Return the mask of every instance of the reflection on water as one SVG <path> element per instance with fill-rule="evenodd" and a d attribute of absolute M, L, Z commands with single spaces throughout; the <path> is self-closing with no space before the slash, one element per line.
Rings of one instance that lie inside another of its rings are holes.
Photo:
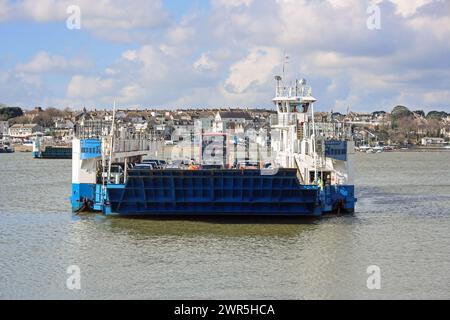
<path fill-rule="evenodd" d="M 354 215 L 308 220 L 172 220 L 111 218 L 98 215 L 73 216 L 70 211 L 70 160 L 33 160 L 29 154 L 0 155 L 0 269 L 0 298 L 54 298 L 58 299 L 123 298 L 152 299 L 227 298 L 259 299 L 270 298 L 304 299 L 317 298 L 339 299 L 422 298 L 449 298 L 450 236 L 450 153 L 391 153 L 357 156 L 357 211 Z M 382 290 L 371 291 L 366 288 L 366 267 L 374 264 L 380 266 L 382 273 Z M 74 264 L 80 266 L 82 279 L 80 292 L 66 289 L 67 267 Z"/>
<path fill-rule="evenodd" d="M 301 219 L 291 219 L 286 221 L 269 219 L 251 219 L 247 220 L 237 219 L 224 219 L 218 220 L 213 218 L 200 220 L 192 219 L 187 220 L 171 219 L 136 219 L 110 218 L 108 224 L 113 232 L 125 232 L 130 235 L 153 237 L 162 236 L 176 236 L 189 237 L 206 236 L 229 237 L 273 237 L 288 238 L 295 237 L 302 233 L 313 231 L 316 227 L 317 222 Z"/>

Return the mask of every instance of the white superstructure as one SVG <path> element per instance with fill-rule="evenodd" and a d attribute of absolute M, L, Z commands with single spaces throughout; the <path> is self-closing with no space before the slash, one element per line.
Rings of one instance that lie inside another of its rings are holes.
<path fill-rule="evenodd" d="M 281 77 L 276 77 L 277 83 L 275 97 L 273 101 L 277 110 L 278 119 L 272 126 L 272 146 L 275 156 L 275 160 L 279 166 L 287 168 L 297 168 L 301 179 L 304 184 L 316 184 L 320 180 L 339 185 L 353 185 L 352 167 L 354 154 L 354 144 L 351 137 L 350 128 L 346 128 L 343 123 L 323 122 L 315 122 L 314 115 L 314 104 L 317 100 L 313 97 L 311 87 L 306 84 L 306 80 L 296 80 L 294 85 L 284 86 Z"/>

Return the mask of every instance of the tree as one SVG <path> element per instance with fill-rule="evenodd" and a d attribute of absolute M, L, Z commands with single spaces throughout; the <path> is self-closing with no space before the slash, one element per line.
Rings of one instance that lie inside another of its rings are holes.
<path fill-rule="evenodd" d="M 34 118 L 33 122 L 45 128 L 48 127 L 52 127 L 54 123 L 53 118 L 50 114 L 46 112 L 42 112 Z"/>
<path fill-rule="evenodd" d="M 62 112 L 63 113 L 63 117 L 72 117 L 73 113 L 73 112 L 70 108 L 66 107 Z"/>
<path fill-rule="evenodd" d="M 435 118 L 430 118 L 432 119 L 427 119 L 428 126 L 428 130 L 427 135 L 431 137 L 438 137 L 440 136 L 441 122 L 441 121 Z"/>
<path fill-rule="evenodd" d="M 25 116 L 20 116 L 18 117 L 10 118 L 8 122 L 9 122 L 9 125 L 20 124 L 31 124 L 30 119 Z"/>
<path fill-rule="evenodd" d="M 425 118 L 425 112 L 422 110 L 415 110 L 417 111 L 413 111 L 413 113 L 420 117 Z"/>
<path fill-rule="evenodd" d="M 394 107 L 391 113 L 392 117 L 394 121 L 399 119 L 401 118 L 408 117 L 412 116 L 412 113 L 407 107 L 403 106 L 398 106 Z"/>
<path fill-rule="evenodd" d="M 52 118 L 61 117 L 64 115 L 64 112 L 58 109 L 50 107 L 50 108 L 45 109 L 44 113 L 50 117 Z"/>
<path fill-rule="evenodd" d="M 440 120 L 447 117 L 447 113 L 443 111 L 431 111 L 427 114 L 426 118 L 429 119 L 436 119 Z"/>
<path fill-rule="evenodd" d="M 19 117 L 23 115 L 23 112 L 21 108 L 19 107 L 10 107 L 3 104 L 0 104 L 0 120 L 6 121 L 12 118 Z"/>

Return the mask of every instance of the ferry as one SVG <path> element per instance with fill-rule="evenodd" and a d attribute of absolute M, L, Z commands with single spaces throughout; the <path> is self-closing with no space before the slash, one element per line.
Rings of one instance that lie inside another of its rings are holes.
<path fill-rule="evenodd" d="M 56 146 L 42 146 L 41 141 L 39 136 L 36 136 L 35 140 L 32 143 L 33 146 L 32 153 L 33 158 L 38 159 L 72 159 L 72 147 Z"/>
<path fill-rule="evenodd" d="M 113 216 L 184 217 L 204 217 L 208 216 L 223 217 L 233 216 L 258 217 L 262 216 L 279 217 L 319 217 L 325 214 L 354 212 L 356 202 L 353 178 L 353 162 L 355 150 L 350 128 L 343 123 L 318 123 L 314 118 L 314 104 L 316 100 L 304 79 L 288 86 L 284 85 L 281 77 L 276 76 L 277 83 L 273 103 L 277 111 L 266 139 L 261 139 L 258 132 L 251 152 L 249 136 L 239 137 L 237 132 L 207 132 L 200 128 L 185 141 L 192 144 L 190 164 L 178 167 L 169 164 L 155 166 L 142 160 L 149 157 L 156 158 L 150 151 L 150 137 L 132 131 L 124 125 L 116 124 L 114 112 L 111 121 L 82 120 L 76 127 L 72 149 L 72 208 L 74 212 L 91 211 Z M 246 148 L 240 154 L 237 148 Z M 245 141 L 244 146 L 238 141 Z"/>

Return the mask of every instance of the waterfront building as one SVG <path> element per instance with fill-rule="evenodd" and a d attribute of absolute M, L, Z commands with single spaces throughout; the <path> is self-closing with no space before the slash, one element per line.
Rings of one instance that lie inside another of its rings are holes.
<path fill-rule="evenodd" d="M 24 139 L 29 138 L 33 136 L 38 132 L 43 132 L 43 128 L 39 125 L 37 124 L 15 124 L 9 128 L 9 135 L 13 138 L 17 138 Z"/>
<path fill-rule="evenodd" d="M 0 140 L 3 136 L 7 136 L 9 131 L 9 126 L 8 121 L 0 121 Z"/>
<path fill-rule="evenodd" d="M 425 138 L 422 138 L 421 143 L 424 146 L 441 146 L 445 143 L 445 139 L 443 138 L 423 137 Z"/>
<path fill-rule="evenodd" d="M 213 125 L 213 132 L 224 132 L 228 130 L 231 130 L 236 133 L 244 133 L 246 124 L 250 123 L 253 119 L 249 113 L 245 111 L 239 110 L 232 111 L 220 111 L 216 114 Z"/>

